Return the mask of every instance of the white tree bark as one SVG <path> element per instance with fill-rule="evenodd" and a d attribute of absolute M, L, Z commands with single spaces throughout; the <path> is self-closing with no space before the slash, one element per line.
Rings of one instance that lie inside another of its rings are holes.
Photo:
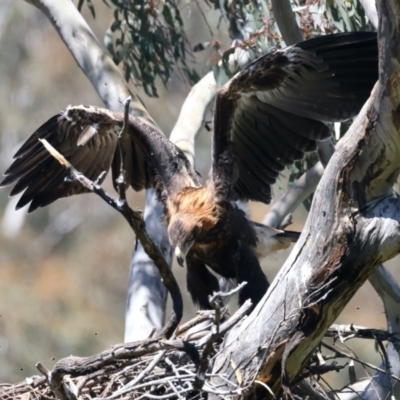
<path fill-rule="evenodd" d="M 197 84 L 193 86 L 182 107 L 177 121 L 170 135 L 170 140 L 182 149 L 193 165 L 195 152 L 194 147 L 196 137 L 203 127 L 205 120 L 205 116 L 214 99 L 218 89 L 218 87 L 214 77 L 214 73 L 211 71 L 204 76 Z"/>
<path fill-rule="evenodd" d="M 293 212 L 300 204 L 314 192 L 324 172 L 324 168 L 320 162 L 319 162 L 294 182 L 290 186 L 277 202 L 273 205 L 263 219 L 262 223 L 266 225 L 278 228 L 289 213 Z"/>
<path fill-rule="evenodd" d="M 392 195 L 392 184 L 397 178 L 400 167 L 400 142 L 399 138 L 400 118 L 400 89 L 398 83 L 400 65 L 397 52 L 400 16 L 400 3 L 394 0 L 380 0 L 380 76 L 371 96 L 333 156 L 317 189 L 308 220 L 301 236 L 292 253 L 264 297 L 250 316 L 237 331 L 226 337 L 223 351 L 217 355 L 213 370 L 215 374 L 226 374 L 227 378 L 239 383 L 233 367 L 240 372 L 242 387 L 251 387 L 245 398 L 254 390 L 253 381 L 258 380 L 268 385 L 275 394 L 279 392 L 283 383 L 286 389 L 299 372 L 327 329 L 333 322 L 356 291 L 379 264 L 395 256 L 400 250 L 400 200 Z M 221 388 L 229 388 L 227 383 L 215 377 L 213 382 Z M 264 391 L 266 399 L 270 395 Z"/>
<path fill-rule="evenodd" d="M 369 20 L 376 30 L 377 28 L 378 30 L 378 16 L 376 6 L 376 1 L 374 0 L 359 0 L 362 5 L 364 9 L 366 15 Z"/>

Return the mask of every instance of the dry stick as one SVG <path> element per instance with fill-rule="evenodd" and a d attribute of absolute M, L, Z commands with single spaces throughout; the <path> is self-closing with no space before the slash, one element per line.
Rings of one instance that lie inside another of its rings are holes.
<path fill-rule="evenodd" d="M 113 399 L 118 396 L 127 393 L 133 387 L 140 383 L 143 379 L 149 375 L 164 356 L 166 354 L 166 350 L 163 350 L 159 352 L 159 353 L 143 371 L 132 380 L 120 389 L 116 391 L 110 396 L 104 399 Z"/>
<path fill-rule="evenodd" d="M 388 394 L 393 398 L 394 390 L 394 386 L 391 377 L 392 369 L 390 361 L 386 350 L 381 340 L 377 340 L 377 342 L 378 346 L 382 353 L 384 364 L 390 387 L 390 390 Z"/>
<path fill-rule="evenodd" d="M 341 350 L 335 348 L 323 342 L 320 344 L 329 350 L 333 351 L 339 355 L 343 357 L 345 357 L 357 362 L 364 366 L 372 369 L 379 372 L 386 374 L 386 371 L 381 368 L 377 367 L 372 364 L 363 361 L 355 357 L 348 353 Z M 400 377 L 393 375 L 395 374 L 390 374 L 391 377 L 397 381 L 400 380 Z"/>
<path fill-rule="evenodd" d="M 223 323 L 219 328 L 219 332 L 221 336 L 227 332 L 235 325 L 245 316 L 252 306 L 251 299 L 247 299 L 242 305 L 229 320 Z M 210 340 L 213 333 L 211 332 L 205 336 L 200 339 L 195 343 L 195 347 L 199 349 L 203 347 Z"/>
<path fill-rule="evenodd" d="M 176 329 L 175 334 L 177 336 L 181 335 L 196 325 L 208 320 L 213 320 L 214 315 L 215 311 L 213 310 L 200 310 L 202 311 L 198 311 L 198 316 L 191 320 L 181 325 Z"/>
<path fill-rule="evenodd" d="M 214 323 L 202 354 L 200 361 L 200 365 L 196 374 L 195 382 L 194 383 L 194 388 L 199 391 L 203 386 L 205 382 L 206 372 L 209 366 L 209 362 L 208 359 L 214 350 L 214 344 L 222 335 L 220 329 L 221 309 L 222 299 L 230 296 L 242 289 L 248 282 L 243 282 L 229 292 L 218 292 L 209 297 L 209 303 L 215 309 Z"/>
<path fill-rule="evenodd" d="M 165 360 L 166 364 L 170 366 L 173 372 L 178 379 L 180 387 L 182 387 L 181 377 L 178 370 L 177 369 L 174 363 L 167 357 L 165 357 Z"/>
<path fill-rule="evenodd" d="M 106 193 L 98 183 L 100 179 L 100 176 L 95 183 L 78 171 L 55 149 L 44 139 L 39 139 L 50 154 L 62 165 L 67 169 L 72 180 L 81 183 L 84 187 L 98 195 L 111 206 L 123 215 L 135 233 L 137 238 L 141 243 L 147 255 L 151 258 L 161 274 L 163 281 L 171 296 L 173 304 L 173 311 L 169 319 L 158 336 L 169 338 L 178 325 L 182 317 L 183 311 L 183 302 L 181 293 L 179 287 L 173 274 L 161 252 L 149 236 L 146 230 L 144 221 L 140 212 L 131 208 L 127 203 L 125 193 L 126 181 L 125 179 L 126 173 L 123 160 L 124 152 L 121 141 L 121 137 L 127 132 L 129 116 L 129 107 L 130 97 L 125 102 L 125 109 L 124 122 L 122 130 L 118 137 L 118 144 L 121 155 L 121 166 L 120 175 L 117 180 L 117 184 L 120 197 L 117 201 Z"/>
<path fill-rule="evenodd" d="M 53 375 L 51 371 L 50 371 L 39 362 L 36 365 L 36 367 L 47 379 L 52 390 L 60 400 L 78 400 L 75 394 L 66 383 L 63 382 L 63 376 Z"/>
<path fill-rule="evenodd" d="M 390 341 L 400 343 L 400 337 L 399 333 L 391 333 L 385 330 L 373 329 L 352 325 L 341 325 L 333 324 L 327 331 L 324 336 L 328 337 L 339 338 L 341 342 L 351 339 L 356 338 L 371 339 L 381 341 Z"/>
<path fill-rule="evenodd" d="M 165 385 L 172 379 L 169 377 L 165 377 L 167 378 L 154 379 L 150 381 L 144 382 L 140 384 L 138 384 L 131 388 L 130 389 L 129 391 L 133 391 L 136 390 L 159 385 Z M 103 398 L 103 400 L 111 400 L 115 398 L 113 393 L 113 395 L 109 397 Z M 181 378 L 191 378 L 191 376 L 189 375 L 182 375 Z M 128 390 L 123 392 L 123 393 L 127 393 L 128 391 Z M 146 396 L 151 394 L 145 393 Z M 174 376 L 173 379 L 177 379 Z M 155 397 L 153 398 L 157 398 L 159 397 Z M 97 397 L 96 399 L 93 400 L 97 400 Z"/>
<path fill-rule="evenodd" d="M 126 188 L 129 184 L 127 180 L 128 173 L 127 172 L 126 165 L 128 164 L 127 159 L 127 154 L 123 145 L 122 139 L 128 136 L 129 116 L 129 110 L 131 99 L 131 95 L 124 101 L 124 117 L 123 126 L 121 130 L 118 134 L 118 139 L 117 141 L 120 158 L 120 173 L 117 179 L 116 178 L 116 183 L 120 199 L 126 202 Z"/>

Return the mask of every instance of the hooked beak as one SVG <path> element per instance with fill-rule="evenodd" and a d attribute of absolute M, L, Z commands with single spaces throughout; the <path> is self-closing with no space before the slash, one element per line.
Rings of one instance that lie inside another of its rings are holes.
<path fill-rule="evenodd" d="M 175 248 L 175 253 L 178 264 L 182 267 L 186 266 L 185 265 L 185 260 L 186 254 L 182 251 L 180 247 L 179 246 Z"/>
<path fill-rule="evenodd" d="M 193 242 L 180 246 L 178 245 L 175 249 L 175 255 L 178 263 L 181 267 L 185 267 L 185 262 L 186 256 L 190 249 L 193 243 Z"/>

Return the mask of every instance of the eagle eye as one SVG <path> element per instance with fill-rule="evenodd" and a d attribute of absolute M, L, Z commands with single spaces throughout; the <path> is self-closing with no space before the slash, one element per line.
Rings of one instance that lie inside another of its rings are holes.
<path fill-rule="evenodd" d="M 192 231 L 187 237 L 186 241 L 190 242 L 194 240 L 194 232 Z"/>

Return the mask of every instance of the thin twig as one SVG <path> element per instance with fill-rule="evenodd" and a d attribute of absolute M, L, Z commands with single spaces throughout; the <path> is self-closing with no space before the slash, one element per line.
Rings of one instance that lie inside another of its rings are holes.
<path fill-rule="evenodd" d="M 386 350 L 381 340 L 377 340 L 377 342 L 378 346 L 381 351 L 383 356 L 386 373 L 390 387 L 390 395 L 393 396 L 394 390 L 392 379 L 390 378 L 392 370 L 391 364 Z"/>
<path fill-rule="evenodd" d="M 200 359 L 200 364 L 195 378 L 194 387 L 196 390 L 200 390 L 203 386 L 205 382 L 206 373 L 209 366 L 209 356 L 213 353 L 214 349 L 214 344 L 221 336 L 220 328 L 221 310 L 222 298 L 230 296 L 235 293 L 242 289 L 248 282 L 243 282 L 228 292 L 218 292 L 209 297 L 209 301 L 210 305 L 214 308 L 215 312 L 214 321 L 211 331 Z"/>
<path fill-rule="evenodd" d="M 376 371 L 381 373 L 386 374 L 386 371 L 381 368 L 377 367 L 372 364 L 363 361 L 355 357 L 350 354 L 335 348 L 321 341 L 321 345 L 330 350 L 344 357 L 346 357 L 350 359 L 359 363 L 364 366 L 372 369 Z M 399 381 L 400 377 L 393 375 L 395 374 L 390 374 L 391 377 L 397 381 Z"/>
<path fill-rule="evenodd" d="M 75 391 L 70 389 L 70 388 L 63 380 L 64 376 L 61 376 L 57 374 L 54 374 L 51 372 L 44 366 L 39 362 L 36 364 L 36 368 L 46 377 L 50 387 L 56 396 L 61 400 L 78 400 Z"/>
<path fill-rule="evenodd" d="M 118 134 L 118 141 L 117 141 L 120 158 L 120 174 L 116 180 L 116 184 L 120 198 L 120 200 L 126 201 L 126 189 L 130 183 L 126 181 L 128 176 L 126 167 L 127 163 L 127 154 L 123 145 L 123 139 L 128 135 L 129 121 L 129 110 L 131 99 L 130 95 L 124 102 L 124 118 L 123 125 L 121 130 Z"/>
<path fill-rule="evenodd" d="M 159 353 L 143 371 L 134 379 L 128 383 L 120 389 L 116 391 L 110 396 L 104 399 L 113 399 L 119 396 L 128 392 L 135 386 L 141 382 L 145 377 L 149 375 L 164 356 L 166 354 L 166 350 L 163 350 L 159 352 Z"/>
<path fill-rule="evenodd" d="M 400 342 L 400 337 L 399 333 L 391 333 L 385 330 L 383 330 L 368 328 L 352 325 L 354 324 L 347 325 L 343 325 L 333 324 L 327 331 L 325 334 L 326 337 L 333 337 L 334 339 L 338 339 L 343 343 L 347 340 L 355 338 L 370 339 L 382 341 Z"/>
<path fill-rule="evenodd" d="M 252 306 L 251 299 L 247 299 L 242 305 L 235 313 L 234 315 L 230 317 L 228 321 L 224 322 L 219 329 L 220 335 L 224 335 L 227 332 L 243 318 L 245 317 Z M 202 348 L 210 339 L 213 333 L 211 332 L 199 340 L 195 344 L 196 348 Z"/>

